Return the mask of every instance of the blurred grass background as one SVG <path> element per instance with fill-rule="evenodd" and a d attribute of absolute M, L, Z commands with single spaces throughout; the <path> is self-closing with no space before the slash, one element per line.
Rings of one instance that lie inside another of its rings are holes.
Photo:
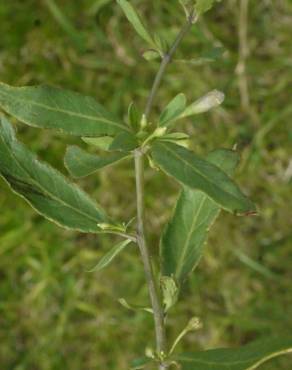
<path fill-rule="evenodd" d="M 291 43 L 292 3 L 288 0 L 268 0 L 250 1 L 248 24 L 248 57 L 246 62 L 250 101 L 247 105 L 236 69 L 240 58 L 239 47 L 240 0 L 224 0 L 194 27 L 177 54 L 177 58 L 195 58 L 209 48 L 222 46 L 226 52 L 216 62 L 202 66 L 174 63 L 169 68 L 158 97 L 153 119 L 173 96 L 183 90 L 190 101 L 215 88 L 226 92 L 226 99 L 223 107 L 209 114 L 185 122 L 179 126 L 192 135 L 193 149 L 202 154 L 217 147 L 232 147 L 236 142 L 242 154 L 242 163 L 236 177 L 242 186 L 259 206 L 260 217 L 236 218 L 224 213 L 212 230 L 204 259 L 185 287 L 182 298 L 168 320 L 168 334 L 172 341 L 192 315 L 201 317 L 205 328 L 187 336 L 178 349 L 196 350 L 208 347 L 243 344 L 258 337 L 274 334 L 289 334 L 292 330 L 291 180 L 292 176 L 291 141 L 291 81 Z M 58 370 L 129 369 L 129 360 L 144 353 L 144 348 L 153 344 L 152 318 L 146 313 L 133 313 L 122 308 L 117 301 L 120 296 L 138 304 L 146 304 L 148 298 L 138 251 L 130 249 L 103 273 L 86 273 L 113 243 L 113 238 L 81 235 L 59 229 L 39 216 L 22 200 L 11 193 L 5 183 L 0 181 L 0 367 L 4 370 Z M 134 101 L 142 109 L 158 66 L 157 62 L 146 62 L 140 57 L 144 46 L 127 22 L 115 2 L 110 0 L 56 1 L 59 11 L 47 0 L 15 0 L 0 2 L 0 75 L 2 81 L 15 85 L 49 83 L 93 95 L 110 110 L 121 116 L 125 115 L 129 102 Z M 130 162 L 104 170 L 98 176 L 79 181 L 80 185 L 98 199 L 113 217 L 127 221 L 135 214 L 133 166 Z M 160 230 L 170 216 L 178 191 L 174 182 L 147 168 L 147 217 L 153 254 L 157 251 Z M 17 124 L 19 137 L 43 158 L 65 173 L 62 160 L 67 143 L 81 143 L 78 139 Z M 173 39 L 184 19 L 177 1 L 138 1 L 133 1 L 152 27 L 169 40 Z M 292 369 L 292 357 L 273 360 L 262 369 Z"/>

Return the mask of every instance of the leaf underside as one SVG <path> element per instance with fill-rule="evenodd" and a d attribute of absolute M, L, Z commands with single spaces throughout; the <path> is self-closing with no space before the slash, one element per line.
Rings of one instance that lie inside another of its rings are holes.
<path fill-rule="evenodd" d="M 224 209 L 235 214 L 246 214 L 255 213 L 256 209 L 254 205 L 241 191 L 229 176 L 217 166 L 198 156 L 191 151 L 185 148 L 172 143 L 156 141 L 152 147 L 152 155 L 154 160 L 163 171 L 174 178 L 187 187 L 204 192 Z"/>
<path fill-rule="evenodd" d="M 38 160 L 37 157 L 22 144 L 17 141 L 14 131 L 10 123 L 2 116 L 0 126 L 0 174 L 6 181 L 14 192 L 24 198 L 35 210 L 48 219 L 63 227 L 78 230 L 82 232 L 89 232 L 96 233 L 102 230 L 96 225 L 99 223 L 110 222 L 104 211 L 80 189 L 76 185 L 71 183 L 59 172 L 48 165 Z"/>
<path fill-rule="evenodd" d="M 112 136 L 120 133 L 129 131 L 128 127 L 116 119 L 91 97 L 84 96 L 78 93 L 49 86 L 15 87 L 0 83 L 0 108 L 24 123 L 34 127 L 53 129 L 69 134 L 80 136 L 96 136 L 107 135 Z"/>
<path fill-rule="evenodd" d="M 265 362 L 277 356 L 292 352 L 292 338 L 269 338 L 271 339 L 260 340 L 249 344 L 240 348 L 228 349 L 216 349 L 199 352 L 182 354 L 174 357 L 174 360 L 181 364 L 181 369 L 184 370 L 252 370 L 257 368 Z"/>
<path fill-rule="evenodd" d="M 126 153 L 111 153 L 105 156 L 101 156 L 90 154 L 76 146 L 71 146 L 67 148 L 64 160 L 65 165 L 69 172 L 72 176 L 78 178 L 87 176 L 97 171 L 102 168 L 109 166 L 124 159 L 130 155 Z"/>
<path fill-rule="evenodd" d="M 210 228 L 219 214 L 220 210 L 220 206 L 213 201 L 203 192 L 184 187 L 179 197 L 173 217 L 166 227 L 161 240 L 160 250 L 162 265 L 162 275 L 173 276 L 178 282 L 182 283 L 187 276 L 198 264 L 202 256 L 204 247 L 207 237 Z M 218 149 L 208 155 L 207 160 L 220 168 L 229 175 L 232 175 L 239 161 L 239 155 L 235 151 L 224 149 Z"/>

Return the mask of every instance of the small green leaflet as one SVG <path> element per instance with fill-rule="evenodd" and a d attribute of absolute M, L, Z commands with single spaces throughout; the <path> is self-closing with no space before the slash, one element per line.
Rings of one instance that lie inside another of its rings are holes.
<path fill-rule="evenodd" d="M 129 126 L 135 131 L 133 132 L 138 132 L 140 128 L 140 120 L 141 118 L 138 110 L 133 102 L 129 104 L 128 111 L 128 118 Z"/>
<path fill-rule="evenodd" d="M 108 266 L 131 242 L 131 240 L 124 240 L 116 245 L 107 253 L 106 253 L 95 267 L 87 271 L 88 272 L 100 271 L 101 270 Z"/>
<path fill-rule="evenodd" d="M 180 194 L 173 217 L 165 229 L 160 243 L 161 269 L 163 275 L 172 276 L 181 284 L 194 269 L 198 264 L 202 256 L 209 229 L 212 225 L 220 212 L 220 206 L 213 201 L 205 194 L 199 191 L 190 189 L 185 187 Z M 232 175 L 239 161 L 239 155 L 235 151 L 224 149 L 218 149 L 208 155 L 207 160 L 220 168 L 229 175 Z"/>
<path fill-rule="evenodd" d="M 162 293 L 164 309 L 164 312 L 168 312 L 171 307 L 174 306 L 177 301 L 179 292 L 179 290 L 176 282 L 172 277 L 168 276 L 162 276 L 160 279 L 160 284 Z"/>
<path fill-rule="evenodd" d="M 195 9 L 197 13 L 198 14 L 200 15 L 206 12 L 211 9 L 214 5 L 215 2 L 219 2 L 222 0 L 196 0 Z"/>
<path fill-rule="evenodd" d="M 292 338 L 286 338 L 272 337 L 272 338 L 256 341 L 240 348 L 216 349 L 198 352 L 181 354 L 173 357 L 173 359 L 181 365 L 181 370 L 254 370 L 267 361 L 277 356 L 292 353 Z"/>
<path fill-rule="evenodd" d="M 224 209 L 238 215 L 250 215 L 256 213 L 256 209 L 253 203 L 242 193 L 238 187 L 227 174 L 215 165 L 200 157 L 191 151 L 185 148 L 172 143 L 156 141 L 153 145 L 151 150 L 153 159 L 161 169 L 184 185 L 190 188 L 199 190 L 205 193 Z"/>
<path fill-rule="evenodd" d="M 84 96 L 78 93 L 49 86 L 17 87 L 12 87 L 0 82 L 0 108 L 24 123 L 34 127 L 53 129 L 59 130 L 65 133 L 80 136 L 112 136 L 124 132 L 131 131 L 128 127 L 119 121 L 109 113 L 98 103 L 91 97 Z"/>
<path fill-rule="evenodd" d="M 0 125 L 0 174 L 6 181 L 14 192 L 22 197 L 36 210 L 42 215 L 48 219 L 66 228 L 78 230 L 82 232 L 90 232 L 95 233 L 103 231 L 96 224 L 101 223 L 110 222 L 103 210 L 98 206 L 81 190 L 75 185 L 71 183 L 60 173 L 46 164 L 39 161 L 33 153 L 29 151 L 26 147 L 17 141 L 14 131 L 10 123 L 3 116 Z"/>
<path fill-rule="evenodd" d="M 145 26 L 142 21 L 140 17 L 134 8 L 130 3 L 129 1 L 123 0 L 117 0 L 118 4 L 120 5 L 128 20 L 132 25 L 141 38 L 143 38 L 149 45 L 155 49 L 157 48 L 157 46 L 150 33 Z"/>
<path fill-rule="evenodd" d="M 65 165 L 71 175 L 76 178 L 84 177 L 89 175 L 97 171 L 102 168 L 109 166 L 124 159 L 130 155 L 127 153 L 112 153 L 105 156 L 101 156 L 90 154 L 76 146 L 71 146 L 67 148 L 64 160 Z"/>
<path fill-rule="evenodd" d="M 152 308 L 138 305 L 129 303 L 126 299 L 122 298 L 121 297 L 118 301 L 123 307 L 129 310 L 136 311 L 143 311 L 147 312 L 151 314 L 153 314 L 153 310 Z"/>
<path fill-rule="evenodd" d="M 179 118 L 186 108 L 186 98 L 184 94 L 180 93 L 168 104 L 162 113 L 159 119 L 159 126 L 162 127 L 167 126 L 172 122 Z"/>

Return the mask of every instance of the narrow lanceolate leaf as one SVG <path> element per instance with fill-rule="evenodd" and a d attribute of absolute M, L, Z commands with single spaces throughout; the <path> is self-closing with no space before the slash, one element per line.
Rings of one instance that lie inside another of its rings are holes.
<path fill-rule="evenodd" d="M 97 224 L 99 223 L 110 222 L 102 209 L 98 206 L 82 191 L 75 185 L 70 183 L 62 174 L 49 166 L 37 160 L 36 156 L 20 143 L 16 139 L 14 131 L 10 123 L 3 116 L 0 125 L 0 174 L 10 186 L 13 191 L 25 199 L 35 209 L 45 217 L 63 227 L 76 230 L 95 233 L 101 231 Z"/>
<path fill-rule="evenodd" d="M 292 338 L 288 338 L 272 337 L 273 338 L 256 341 L 240 348 L 216 349 L 199 352 L 181 354 L 173 357 L 180 364 L 182 370 L 254 370 L 267 361 L 275 357 L 285 354 L 292 353 Z"/>
<path fill-rule="evenodd" d="M 185 148 L 172 143 L 162 142 L 156 141 L 152 147 L 152 155 L 154 160 L 161 169 L 184 185 L 190 188 L 202 191 L 206 194 L 223 208 L 232 213 L 245 215 L 255 213 L 256 209 L 254 205 L 240 190 L 228 175 L 217 166 L 198 156 L 191 151 Z"/>
<path fill-rule="evenodd" d="M 220 211 L 220 206 L 211 199 L 203 192 L 184 187 L 179 197 L 173 217 L 166 227 L 161 240 L 160 250 L 162 267 L 161 265 L 162 274 L 170 277 L 173 276 L 178 283 L 182 283 L 188 275 L 198 264 L 202 256 L 205 242 L 210 228 L 214 222 Z M 220 168 L 229 175 L 232 175 L 239 161 L 239 154 L 231 150 L 219 149 L 208 155 L 207 160 Z"/>
<path fill-rule="evenodd" d="M 78 93 L 47 86 L 19 87 L 12 87 L 6 84 L 0 83 L 0 107 L 5 111 L 24 123 L 36 127 L 60 130 L 65 133 L 80 136 L 97 136 L 106 135 L 111 136 L 130 130 L 127 126 L 120 122 L 91 97 L 84 96 Z"/>
<path fill-rule="evenodd" d="M 115 258 L 116 257 L 131 243 L 131 240 L 124 240 L 116 245 L 107 253 L 106 253 L 96 266 L 88 271 L 89 272 L 99 271 L 103 269 L 109 265 Z"/>
<path fill-rule="evenodd" d="M 166 107 L 162 113 L 159 119 L 159 126 L 167 126 L 178 118 L 180 117 L 180 116 L 184 111 L 186 107 L 186 99 L 185 95 L 181 93 L 176 96 Z"/>
<path fill-rule="evenodd" d="M 156 45 L 149 31 L 144 24 L 141 18 L 136 11 L 129 1 L 123 0 L 117 0 L 118 4 L 120 5 L 126 16 L 128 20 L 132 25 L 141 38 L 142 38 L 152 47 L 156 48 Z"/>
<path fill-rule="evenodd" d="M 64 160 L 66 167 L 71 175 L 76 178 L 83 177 L 87 176 L 97 171 L 102 168 L 109 166 L 129 156 L 129 154 L 125 153 L 112 153 L 105 156 L 101 156 L 95 155 L 90 154 L 76 146 L 71 146 L 67 148 Z"/>

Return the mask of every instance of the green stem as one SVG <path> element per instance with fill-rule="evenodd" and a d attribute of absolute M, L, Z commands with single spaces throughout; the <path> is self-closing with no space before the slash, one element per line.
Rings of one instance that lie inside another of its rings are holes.
<path fill-rule="evenodd" d="M 164 312 L 161 304 L 155 279 L 152 267 L 150 255 L 146 240 L 144 222 L 145 224 L 144 189 L 144 157 L 142 152 L 138 148 L 135 152 L 135 166 L 136 182 L 137 204 L 137 240 L 141 255 L 144 266 L 145 275 L 148 286 L 154 316 L 157 348 L 157 352 L 161 354 L 166 352 L 166 345 L 164 325 Z"/>
<path fill-rule="evenodd" d="M 144 113 L 147 120 L 148 120 L 152 109 L 154 100 L 156 96 L 158 89 L 162 81 L 162 78 L 168 65 L 170 62 L 180 43 L 184 37 L 190 29 L 195 20 L 194 15 L 195 14 L 191 14 L 188 18 L 187 22 L 183 27 L 179 33 L 172 46 L 169 50 L 164 56 L 161 63 L 160 67 L 156 76 L 147 102 L 145 111 Z"/>
<path fill-rule="evenodd" d="M 151 258 L 145 234 L 145 217 L 144 194 L 144 157 L 143 148 L 135 149 L 135 169 L 136 183 L 137 205 L 137 241 L 144 267 L 145 275 L 148 286 L 149 293 L 152 306 L 155 326 L 156 342 L 156 349 L 158 356 L 163 357 L 167 352 L 166 334 L 165 329 L 164 312 L 151 262 Z M 158 89 L 160 85 L 167 66 L 170 62 L 177 48 L 184 37 L 191 27 L 195 19 L 194 14 L 191 14 L 188 18 L 187 22 L 180 31 L 172 46 L 163 58 L 158 72 L 156 76 L 146 105 L 145 112 L 146 121 L 148 121 Z M 159 370 L 166 370 L 169 368 L 168 364 L 162 361 L 159 366 Z"/>

